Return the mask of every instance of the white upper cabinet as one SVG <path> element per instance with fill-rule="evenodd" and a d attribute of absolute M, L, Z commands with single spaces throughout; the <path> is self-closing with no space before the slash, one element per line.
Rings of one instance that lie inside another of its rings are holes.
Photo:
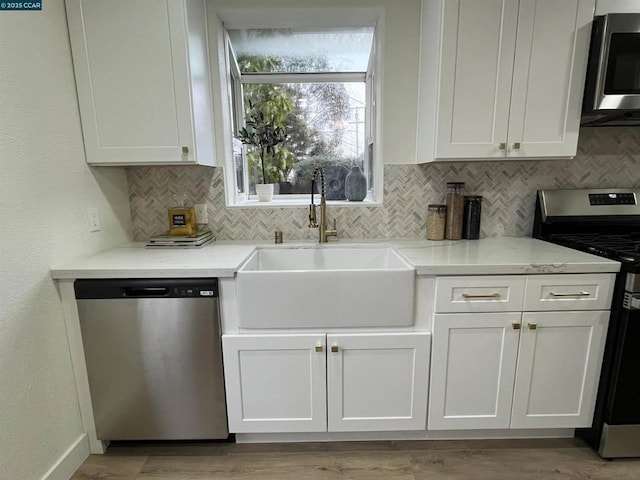
<path fill-rule="evenodd" d="M 576 154 L 587 53 L 595 0 L 423 0 L 417 155 L 417 163 L 439 160 L 560 157 L 570 157 Z"/>
<path fill-rule="evenodd" d="M 66 5 L 87 162 L 96 165 L 168 165 L 191 164 L 214 165 L 213 122 L 205 4 L 204 0 L 67 0 Z"/>

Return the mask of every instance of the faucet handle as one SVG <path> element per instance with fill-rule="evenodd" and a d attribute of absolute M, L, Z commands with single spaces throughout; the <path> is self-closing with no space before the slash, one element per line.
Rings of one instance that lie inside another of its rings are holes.
<path fill-rule="evenodd" d="M 333 229 L 329 230 L 325 230 L 325 236 L 329 237 L 330 236 L 337 237 L 338 235 L 337 226 L 337 222 L 335 218 L 333 220 Z"/>

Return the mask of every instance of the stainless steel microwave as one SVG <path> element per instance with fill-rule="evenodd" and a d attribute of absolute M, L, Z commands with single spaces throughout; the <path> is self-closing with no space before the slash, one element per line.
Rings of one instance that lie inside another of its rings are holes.
<path fill-rule="evenodd" d="M 640 13 L 617 13 L 594 17 L 582 112 L 582 125 L 588 126 L 613 125 L 640 125 Z"/>

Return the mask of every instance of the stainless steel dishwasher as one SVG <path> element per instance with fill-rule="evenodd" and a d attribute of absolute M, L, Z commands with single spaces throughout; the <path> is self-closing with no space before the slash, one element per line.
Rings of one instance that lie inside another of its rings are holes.
<path fill-rule="evenodd" d="M 100 440 L 159 440 L 222 439 L 228 437 L 228 433 L 222 364 L 217 279 L 110 279 L 76 280 L 75 289 L 97 435 Z"/>

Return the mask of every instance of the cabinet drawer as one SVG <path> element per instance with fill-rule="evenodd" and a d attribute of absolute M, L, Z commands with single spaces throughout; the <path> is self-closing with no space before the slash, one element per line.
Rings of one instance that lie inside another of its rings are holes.
<path fill-rule="evenodd" d="M 561 274 L 553 275 L 528 276 L 524 304 L 524 311 L 575 310 L 606 310 L 610 308 L 615 277 L 614 274 Z"/>
<path fill-rule="evenodd" d="M 436 313 L 451 312 L 486 312 L 521 311 L 522 307 L 526 280 L 524 276 L 489 276 L 485 277 L 441 277 L 436 280 L 436 294 L 435 309 Z"/>

